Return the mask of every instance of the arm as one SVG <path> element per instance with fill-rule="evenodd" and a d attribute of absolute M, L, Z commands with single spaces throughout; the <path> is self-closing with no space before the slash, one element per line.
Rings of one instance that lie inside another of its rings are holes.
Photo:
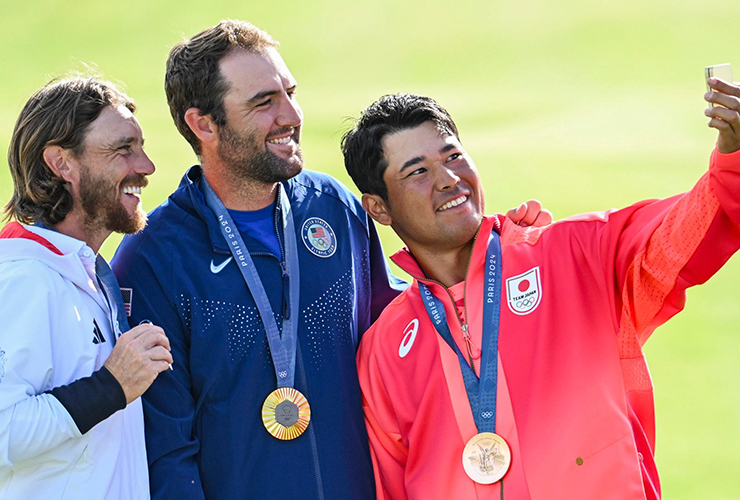
<path fill-rule="evenodd" d="M 169 338 L 174 369 L 161 374 L 142 398 L 144 410 L 151 493 L 153 499 L 165 498 L 204 499 L 197 457 L 199 443 L 194 434 L 195 399 L 192 395 L 189 365 L 189 334 L 180 318 L 173 302 L 175 298 L 168 294 L 166 284 L 175 282 L 169 265 L 166 269 L 153 269 L 148 258 L 139 253 L 139 240 L 126 237 L 117 252 L 112 262 L 112 268 L 121 286 L 133 289 L 130 323 L 133 327 L 145 319 L 164 328 Z"/>
<path fill-rule="evenodd" d="M 52 335 L 64 335 L 66 329 L 57 323 L 60 315 L 55 306 L 54 284 L 31 263 L 11 263 L 12 268 L 5 272 L 0 282 L 0 314 L 4 318 L 0 336 L 0 346 L 4 351 L 5 364 L 2 370 L 4 376 L 0 383 L 0 464 L 10 466 L 49 451 L 70 439 L 79 438 L 94 425 L 125 405 L 121 389 L 106 371 L 101 377 L 113 383 L 112 401 L 100 401 L 100 406 L 85 420 L 76 420 L 63 404 L 64 398 L 55 397 L 54 392 L 58 390 L 65 394 L 64 388 L 51 389 L 50 385 L 53 373 Z M 82 379 L 65 386 L 73 391 L 88 388 L 91 380 L 97 380 L 101 376 Z M 87 401 L 95 403 L 97 398 L 91 397 Z"/>
<path fill-rule="evenodd" d="M 405 472 L 408 450 L 402 441 L 401 434 L 397 426 L 392 402 L 384 387 L 383 381 L 377 369 L 371 350 L 370 335 L 361 344 L 357 359 L 359 377 L 363 395 L 363 407 L 369 440 L 378 500 L 401 500 L 406 499 Z"/>
<path fill-rule="evenodd" d="M 684 195 L 639 207 L 611 231 L 619 230 L 616 263 L 616 278 L 620 293 L 618 303 L 622 307 L 619 319 L 620 336 L 636 338 L 640 345 L 645 342 L 654 329 L 683 308 L 685 301 L 685 291 L 688 287 L 705 282 L 719 269 L 740 246 L 740 234 L 737 223 L 740 219 L 740 102 L 740 88 L 711 80 L 709 84 L 733 95 L 716 92 L 707 93 L 706 100 L 727 106 L 731 109 L 717 107 L 706 110 L 708 116 L 723 116 L 722 120 L 713 117 L 708 126 L 720 129 L 716 152 L 712 154 L 709 172 L 702 177 L 692 190 Z"/>
<path fill-rule="evenodd" d="M 158 337 L 153 339 L 142 330 L 128 333 L 119 340 L 105 366 L 90 375 L 53 388 L 54 358 L 70 354 L 63 352 L 54 352 L 54 339 L 61 339 L 70 334 L 79 335 L 74 318 L 66 318 L 59 305 L 59 288 L 43 275 L 44 270 L 35 269 L 33 264 L 26 270 L 21 263 L 14 263 L 0 285 L 0 314 L 7 319 L 0 337 L 8 361 L 4 369 L 6 376 L 0 388 L 0 421 L 3 463 L 11 464 L 32 458 L 53 448 L 72 438 L 78 438 L 138 397 L 145 390 L 162 367 L 152 369 L 152 356 L 168 356 Z M 117 360 L 115 364 L 107 365 L 111 359 Z"/>

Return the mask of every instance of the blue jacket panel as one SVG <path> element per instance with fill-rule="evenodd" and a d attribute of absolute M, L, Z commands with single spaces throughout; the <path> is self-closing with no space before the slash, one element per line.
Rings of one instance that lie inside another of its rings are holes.
<path fill-rule="evenodd" d="M 309 401 L 312 419 L 306 432 L 292 441 L 281 441 L 268 434 L 260 418 L 263 400 L 278 386 L 265 333 L 257 308 L 221 234 L 215 216 L 206 205 L 198 185 L 202 174 L 199 167 L 192 167 L 184 177 L 178 190 L 149 216 L 149 224 L 142 233 L 125 237 L 111 264 L 122 288 L 131 288 L 131 326 L 147 319 L 163 327 L 171 343 L 175 369 L 161 374 L 144 396 L 147 448 L 153 499 L 370 499 L 374 498 L 374 485 L 355 361 L 359 338 L 403 285 L 389 272 L 375 229 L 355 197 L 329 176 L 307 171 L 282 184 L 288 195 L 294 215 L 300 266 L 300 298 L 283 296 L 283 283 L 279 260 L 258 245 L 246 241 L 273 308 L 279 326 L 286 300 L 300 300 L 295 386 Z"/>

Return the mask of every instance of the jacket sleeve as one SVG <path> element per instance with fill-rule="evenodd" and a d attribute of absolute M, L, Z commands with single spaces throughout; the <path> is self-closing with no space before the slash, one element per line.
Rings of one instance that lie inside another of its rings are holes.
<path fill-rule="evenodd" d="M 405 482 L 405 471 L 408 454 L 408 449 L 402 441 L 391 399 L 386 390 L 375 356 L 372 351 L 372 326 L 361 343 L 357 358 L 359 379 L 362 391 L 363 408 L 369 440 L 378 500 L 403 500 L 407 498 Z"/>
<path fill-rule="evenodd" d="M 142 397 L 145 421 L 146 443 L 152 499 L 184 499 L 193 500 L 204 499 L 197 459 L 200 445 L 193 432 L 195 409 L 195 401 L 192 395 L 189 365 L 189 333 L 180 318 L 168 285 L 174 283 L 171 259 L 161 259 L 162 264 L 156 269 L 149 257 L 139 252 L 141 240 L 126 236 L 112 261 L 112 267 L 121 287 L 132 289 L 129 323 L 132 327 L 145 320 L 162 327 L 170 342 L 174 370 L 161 373 Z"/>
<path fill-rule="evenodd" d="M 51 340 L 55 326 L 55 301 L 53 285 L 31 265 L 19 261 L 6 266 L 8 272 L 3 272 L 0 281 L 0 317 L 4 318 L 0 332 L 0 466 L 10 466 L 48 451 L 68 440 L 82 435 L 65 407 L 52 395 L 43 392 L 50 388 L 52 372 L 52 347 Z"/>
<path fill-rule="evenodd" d="M 715 150 L 712 155 L 709 170 L 688 193 L 664 200 L 642 203 L 612 214 L 607 228 L 606 237 L 602 239 L 602 249 L 606 256 L 607 276 L 613 276 L 616 308 L 616 318 L 622 359 L 640 357 L 640 348 L 656 328 L 682 309 L 685 304 L 685 292 L 688 287 L 706 282 L 719 269 L 740 246 L 740 153 L 720 154 Z"/>

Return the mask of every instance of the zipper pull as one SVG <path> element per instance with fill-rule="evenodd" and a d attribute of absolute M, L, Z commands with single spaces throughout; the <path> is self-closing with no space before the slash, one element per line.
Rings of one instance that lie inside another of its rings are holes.
<path fill-rule="evenodd" d="M 283 291 L 283 316 L 286 320 L 290 318 L 290 279 L 285 262 L 280 263 L 282 277 Z"/>
<path fill-rule="evenodd" d="M 471 342 L 471 337 L 468 331 L 468 325 L 462 322 L 461 326 L 463 337 L 466 344 L 469 364 L 472 369 L 473 373 L 477 376 L 474 360 L 472 353 Z"/>

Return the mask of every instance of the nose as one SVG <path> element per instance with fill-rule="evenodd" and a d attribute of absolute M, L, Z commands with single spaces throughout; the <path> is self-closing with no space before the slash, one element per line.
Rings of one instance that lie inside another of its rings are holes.
<path fill-rule="evenodd" d="M 135 165 L 135 171 L 140 174 L 147 175 L 151 175 L 155 170 L 155 166 L 144 150 L 142 149 L 138 160 Z"/>
<path fill-rule="evenodd" d="M 460 183 L 460 177 L 456 175 L 454 171 L 446 166 L 442 165 L 438 165 L 436 169 L 435 188 L 440 191 L 445 191 L 454 187 Z"/>
<path fill-rule="evenodd" d="M 299 127 L 302 123 L 303 113 L 295 97 L 286 94 L 286 98 L 282 100 L 282 104 L 280 112 L 277 118 L 277 124 L 280 126 Z"/>

